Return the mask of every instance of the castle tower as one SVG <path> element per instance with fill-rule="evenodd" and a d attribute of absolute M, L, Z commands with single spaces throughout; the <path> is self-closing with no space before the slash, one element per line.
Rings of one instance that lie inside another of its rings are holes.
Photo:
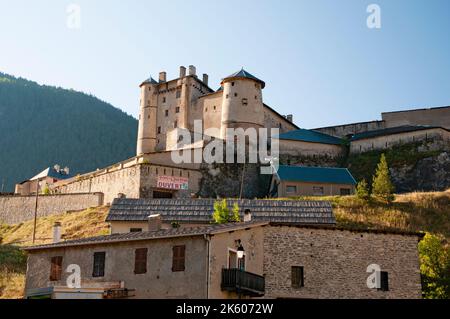
<path fill-rule="evenodd" d="M 263 127 L 264 123 L 264 109 L 262 95 L 262 90 L 265 86 L 264 82 L 243 69 L 223 79 L 221 84 L 223 88 L 221 127 L 221 138 L 226 139 L 226 128 L 243 128 L 244 130 L 250 127 L 259 128 Z"/>
<path fill-rule="evenodd" d="M 158 95 L 156 94 L 158 83 L 151 77 L 140 85 L 141 91 L 140 107 L 137 149 L 137 156 L 147 153 L 154 152 L 156 147 L 157 113 L 157 99 Z"/>

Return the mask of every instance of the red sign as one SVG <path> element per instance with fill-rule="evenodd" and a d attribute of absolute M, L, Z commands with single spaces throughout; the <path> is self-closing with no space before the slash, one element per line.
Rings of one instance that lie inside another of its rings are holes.
<path fill-rule="evenodd" d="M 188 188 L 189 182 L 188 178 L 179 177 L 165 176 L 158 176 L 157 183 L 157 188 L 169 189 L 176 190 L 187 190 Z"/>

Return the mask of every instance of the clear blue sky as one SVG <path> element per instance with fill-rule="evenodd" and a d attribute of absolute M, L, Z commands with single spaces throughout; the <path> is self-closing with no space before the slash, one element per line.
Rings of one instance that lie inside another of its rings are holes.
<path fill-rule="evenodd" d="M 39 0 L 0 0 L 0 71 L 27 78 L 43 84 L 55 85 L 91 93 L 136 117 L 138 109 L 139 83 L 150 75 L 157 77 L 159 71 L 166 70 L 169 78 L 177 77 L 179 65 L 196 65 L 199 73 L 208 72 L 212 88 L 217 88 L 221 78 L 243 67 L 268 83 L 264 92 L 264 101 L 283 114 L 293 113 L 296 124 L 308 128 L 359 121 L 378 119 L 381 112 L 421 107 L 450 105 L 450 0 L 418 1 L 403 0 L 341 1 L 329 0 L 293 1 L 232 0 L 224 1 L 189 1 Z M 81 29 L 73 30 L 66 27 L 66 6 L 75 2 L 81 6 Z M 382 27 L 378 30 L 366 28 L 367 6 L 376 2 L 381 8 Z"/>

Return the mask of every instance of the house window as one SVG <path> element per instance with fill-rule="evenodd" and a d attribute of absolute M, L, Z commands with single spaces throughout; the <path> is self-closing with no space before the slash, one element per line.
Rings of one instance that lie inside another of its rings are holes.
<path fill-rule="evenodd" d="M 142 232 L 142 228 L 130 228 L 130 233 Z"/>
<path fill-rule="evenodd" d="M 296 194 L 297 192 L 297 186 L 289 185 L 287 186 L 286 187 L 286 193 L 291 194 Z"/>
<path fill-rule="evenodd" d="M 165 116 L 168 117 L 169 115 L 169 110 L 165 110 Z"/>
<path fill-rule="evenodd" d="M 180 107 L 176 107 L 176 111 L 175 109 L 176 113 L 180 113 Z"/>
<path fill-rule="evenodd" d="M 95 252 L 94 255 L 93 273 L 93 277 L 104 277 L 105 271 L 105 259 L 106 253 L 104 252 Z"/>
<path fill-rule="evenodd" d="M 228 268 L 230 269 L 237 268 L 238 264 L 237 259 L 237 252 L 232 250 L 229 250 L 228 259 Z"/>
<path fill-rule="evenodd" d="M 184 244 L 179 246 L 173 246 L 173 258 L 172 271 L 175 272 L 180 272 L 185 270 L 185 248 Z"/>
<path fill-rule="evenodd" d="M 341 188 L 340 191 L 340 195 L 343 196 L 347 196 L 351 194 L 351 190 L 348 188 Z"/>
<path fill-rule="evenodd" d="M 56 256 L 51 258 L 51 266 L 50 277 L 50 281 L 57 281 L 61 280 L 62 268 L 62 263 L 63 257 L 61 256 Z"/>
<path fill-rule="evenodd" d="M 304 287 L 304 267 L 302 266 L 293 266 L 291 269 L 291 284 L 292 288 L 299 288 Z"/>
<path fill-rule="evenodd" d="M 248 99 L 247 98 L 243 98 L 242 100 L 242 104 L 245 106 L 248 105 Z"/>
<path fill-rule="evenodd" d="M 378 290 L 383 291 L 389 291 L 389 283 L 388 272 L 386 272 L 382 271 L 380 274 L 381 284 L 381 288 Z"/>
<path fill-rule="evenodd" d="M 160 134 L 161 134 L 161 127 L 158 127 L 157 129 L 157 133 Z"/>
<path fill-rule="evenodd" d="M 135 268 L 134 273 L 137 274 L 145 274 L 147 271 L 147 257 L 148 249 L 146 248 L 142 248 L 140 249 L 136 249 L 135 252 Z"/>
<path fill-rule="evenodd" d="M 317 196 L 324 195 L 324 187 L 314 186 L 313 189 L 313 195 Z"/>

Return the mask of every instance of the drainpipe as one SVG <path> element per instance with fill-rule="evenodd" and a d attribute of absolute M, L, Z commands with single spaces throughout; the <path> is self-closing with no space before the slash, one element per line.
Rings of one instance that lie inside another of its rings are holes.
<path fill-rule="evenodd" d="M 206 274 L 206 299 L 209 299 L 209 292 L 210 274 L 210 239 L 209 235 L 205 234 L 204 233 L 204 238 L 206 242 L 207 247 L 207 251 Z"/>

